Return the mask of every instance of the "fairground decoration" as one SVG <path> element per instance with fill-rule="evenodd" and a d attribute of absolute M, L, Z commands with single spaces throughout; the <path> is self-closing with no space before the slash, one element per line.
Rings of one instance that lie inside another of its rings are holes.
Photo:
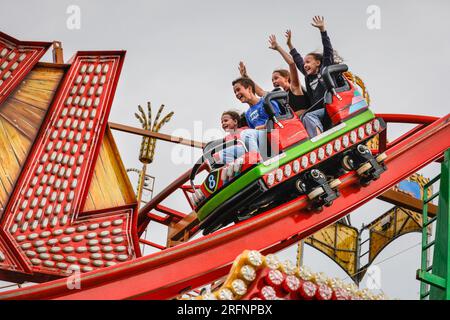
<path fill-rule="evenodd" d="M 20 41 L 0 32 L 0 104 L 3 102 L 45 53 L 52 44 L 49 42 L 28 42 Z"/>
<path fill-rule="evenodd" d="M 132 238 L 133 219 L 137 209 L 134 205 L 91 212 L 81 212 L 85 203 L 95 164 L 106 128 L 108 117 L 117 83 L 122 66 L 125 52 L 81 52 L 77 53 L 51 105 L 30 152 L 1 219 L 0 266 L 3 274 L 14 273 L 14 279 L 20 278 L 18 271 L 26 278 L 36 282 L 71 274 L 74 268 L 86 272 L 135 258 L 140 254 L 136 239 Z"/>
<path fill-rule="evenodd" d="M 324 273 L 315 273 L 305 266 L 298 268 L 288 260 L 281 262 L 275 255 L 271 254 L 264 256 L 255 250 L 246 250 L 237 257 L 224 283 L 217 289 L 198 295 L 185 294 L 179 299 L 208 300 L 383 300 L 388 298 L 383 294 L 376 294 L 366 289 L 360 290 L 352 283 L 345 283 L 341 280 L 336 278 L 328 278 Z"/>
<path fill-rule="evenodd" d="M 195 210 L 181 212 L 170 207 L 168 202 L 175 193 L 184 192 L 187 207 L 195 209 L 189 197 L 193 190 L 190 169 L 172 182 L 140 210 L 140 219 L 137 225 L 137 201 L 109 128 L 200 148 L 207 144 L 119 124 L 106 124 L 125 52 L 85 52 L 76 54 L 69 65 L 58 63 L 37 63 L 0 105 L 0 279 L 18 283 L 27 281 L 43 283 L 0 292 L 1 299 L 172 299 L 194 288 L 200 288 L 229 274 L 219 289 L 205 295 L 196 295 L 195 299 L 372 299 L 385 298 L 312 272 L 289 262 L 280 263 L 272 254 L 280 251 L 353 213 L 355 209 L 377 197 L 422 213 L 422 201 L 390 189 L 401 181 L 446 154 L 442 176 L 439 213 L 436 205 L 433 214 L 437 216 L 436 239 L 428 243 L 427 227 L 433 220 L 424 219 L 422 248 L 429 249 L 435 242 L 434 253 L 448 252 L 448 171 L 450 124 L 450 114 L 438 117 L 397 114 L 379 114 L 375 117 L 387 125 L 381 131 L 370 110 L 349 120 L 355 130 L 341 136 L 335 131 L 317 144 L 317 152 L 308 147 L 285 157 L 277 156 L 271 159 L 282 161 L 284 172 L 273 162 L 253 177 L 259 179 L 268 172 L 282 185 L 295 170 L 294 165 L 319 168 L 323 163 L 324 149 L 319 144 L 331 142 L 329 151 L 339 157 L 349 138 L 359 142 L 380 132 L 376 150 L 359 149 L 361 166 L 357 168 L 348 161 L 338 162 L 349 170 L 333 183 L 336 198 L 321 206 L 318 214 L 312 213 L 309 194 L 297 194 L 304 186 L 297 185 L 292 198 L 262 209 L 259 214 L 215 232 L 214 228 L 226 227 L 217 219 L 209 236 L 192 239 L 205 225 Z M 437 286 L 448 294 L 448 275 L 440 272 L 448 270 L 448 255 L 438 255 L 429 266 L 428 253 L 424 250 L 422 266 L 417 275 L 419 279 Z M 162 251 L 139 259 L 138 238 L 146 232 L 149 222 L 156 222 L 169 227 L 167 245 L 155 244 L 143 238 L 139 241 Z M 249 182 L 236 175 L 237 188 L 214 199 L 205 214 L 217 213 L 219 218 L 224 209 L 235 206 L 233 199 Z M 394 123 L 416 125 L 390 143 L 385 137 Z M 75 268 L 87 273 L 80 276 L 81 290 L 73 290 L 64 277 L 72 273 Z M 366 174 L 370 167 L 385 161 L 387 170 L 377 179 Z M 430 202 L 423 211 L 426 218 L 432 211 Z M 6 67 L 17 57 L 6 50 L 10 61 Z M 229 198 L 231 206 L 218 207 Z M 243 244 L 254 250 L 242 253 Z M 383 226 L 398 225 L 400 218 Z M 197 173 L 209 168 L 205 165 L 199 167 Z M 409 184 L 407 192 L 417 190 Z M 315 181 L 327 187 L 327 181 Z M 235 222 L 235 216 L 229 215 L 230 222 Z"/>

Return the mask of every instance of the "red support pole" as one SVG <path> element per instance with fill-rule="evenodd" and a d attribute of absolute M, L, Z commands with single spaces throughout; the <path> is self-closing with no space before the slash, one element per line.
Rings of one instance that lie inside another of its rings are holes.
<path fill-rule="evenodd" d="M 144 244 L 147 245 L 148 245 L 161 250 L 165 250 L 166 248 L 166 247 L 155 243 L 144 239 L 139 239 L 139 242 Z"/>

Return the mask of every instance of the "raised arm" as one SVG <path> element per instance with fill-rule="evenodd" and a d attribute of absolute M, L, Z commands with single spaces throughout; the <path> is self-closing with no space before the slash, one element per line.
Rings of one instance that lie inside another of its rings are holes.
<path fill-rule="evenodd" d="M 293 46 L 291 40 L 292 33 L 291 30 L 287 30 L 285 35 L 287 39 L 287 44 L 289 48 L 290 52 L 289 52 L 292 57 L 295 64 L 302 74 L 306 75 L 306 72 L 304 68 L 304 61 L 302 57 Z"/>
<path fill-rule="evenodd" d="M 247 72 L 246 67 L 243 61 L 240 61 L 239 64 L 238 68 L 241 76 L 244 77 L 250 78 Z M 264 91 L 254 80 L 255 86 L 255 94 L 259 96 L 259 97 L 263 97 L 266 93 L 265 89 Z"/>
<path fill-rule="evenodd" d="M 323 16 L 315 16 L 311 25 L 319 29 L 321 33 L 321 37 L 323 46 L 323 61 L 322 63 L 323 67 L 328 66 L 334 64 L 334 54 L 331 42 L 329 37 L 325 28 L 325 21 Z"/>
<path fill-rule="evenodd" d="M 296 66 L 293 59 L 277 42 L 275 35 L 270 35 L 269 40 L 269 48 L 274 49 L 272 50 L 278 51 L 285 61 L 289 66 L 290 73 L 291 79 L 291 91 L 296 95 L 302 95 L 303 93 L 300 84 L 300 82 Z"/>

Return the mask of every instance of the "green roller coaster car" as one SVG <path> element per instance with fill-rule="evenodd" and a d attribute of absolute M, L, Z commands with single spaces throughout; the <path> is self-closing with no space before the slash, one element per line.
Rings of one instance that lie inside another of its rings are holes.
<path fill-rule="evenodd" d="M 340 183 L 339 177 L 351 170 L 356 170 L 360 177 L 361 184 L 365 185 L 378 178 L 386 169 L 384 163 L 385 153 L 374 156 L 365 143 L 386 128 L 384 121 L 375 117 L 351 82 L 343 77 L 338 78 L 348 67 L 344 65 L 335 65 L 324 69 L 321 76 L 330 80 L 326 82 L 328 91 L 324 98 L 328 114 L 334 111 L 332 118 L 334 126 L 310 140 L 301 122 L 286 102 L 286 92 L 271 92 L 265 98 L 265 108 L 271 118 L 267 123 L 267 141 L 269 152 L 260 154 L 257 163 L 250 162 L 249 152 L 229 164 L 221 165 L 215 162 L 212 154 L 234 143 L 242 143 L 237 136 L 235 140 L 225 142 L 221 141 L 205 147 L 203 156 L 191 170 L 191 183 L 195 191 L 192 200 L 204 234 L 210 233 L 230 223 L 245 220 L 261 212 L 277 206 L 303 195 L 309 197 L 311 209 L 320 210 L 323 205 L 330 206 L 339 195 L 337 188 Z M 199 168 L 205 159 L 211 170 L 200 188 L 196 188 L 193 182 Z M 281 112 L 277 117 L 271 107 L 270 101 L 275 99 L 281 106 Z M 273 149 L 279 149 L 274 154 Z"/>

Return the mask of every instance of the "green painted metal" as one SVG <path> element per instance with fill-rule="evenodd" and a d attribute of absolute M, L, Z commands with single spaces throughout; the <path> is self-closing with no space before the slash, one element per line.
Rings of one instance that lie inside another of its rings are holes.
<path fill-rule="evenodd" d="M 443 278 L 435 275 L 431 273 L 420 270 L 419 271 L 419 278 L 424 282 L 427 284 L 435 286 L 441 289 L 445 289 L 446 287 L 446 280 Z"/>
<path fill-rule="evenodd" d="M 346 121 L 345 122 L 345 127 L 314 142 L 308 140 L 301 144 L 285 151 L 285 156 L 274 162 L 267 165 L 262 163 L 247 172 L 214 195 L 201 207 L 197 213 L 197 216 L 200 221 L 206 218 L 216 207 L 242 190 L 246 186 L 260 178 L 265 174 L 295 159 L 304 154 L 321 146 L 371 120 L 375 117 L 371 110 L 368 109 L 362 113 Z"/>
<path fill-rule="evenodd" d="M 428 197 L 428 193 L 431 186 L 439 180 L 440 176 L 439 174 L 438 176 L 431 180 L 431 181 L 424 185 L 423 192 L 423 203 L 422 226 L 422 239 L 421 262 L 421 269 L 417 270 L 416 278 L 421 281 L 420 288 L 420 299 L 424 299 L 428 297 L 429 293 L 428 286 L 431 284 L 425 276 L 429 274 L 428 271 L 432 270 L 432 265 L 428 266 L 428 251 L 429 245 L 428 240 L 430 236 L 429 231 L 429 227 L 432 222 L 433 221 L 428 219 L 428 203 L 431 201 Z"/>
<path fill-rule="evenodd" d="M 435 246 L 433 256 L 433 266 L 432 273 L 445 281 L 444 287 L 440 286 L 431 285 L 430 292 L 430 300 L 450 300 L 450 288 L 448 284 L 450 277 L 450 208 L 449 204 L 450 194 L 450 149 L 446 151 L 444 161 L 441 166 L 441 173 L 439 197 L 439 207 L 436 226 Z"/>
<path fill-rule="evenodd" d="M 450 300 L 450 287 L 447 285 L 450 278 L 450 208 L 449 204 L 450 194 L 450 148 L 445 153 L 444 161 L 441 166 L 441 174 L 436 177 L 424 186 L 423 207 L 422 251 L 421 258 L 421 269 L 417 270 L 417 279 L 421 280 L 420 293 L 420 300 L 429 297 L 430 300 Z M 428 204 L 439 195 L 439 207 L 437 217 L 428 221 Z M 432 184 L 436 183 L 440 178 L 440 191 L 429 197 L 428 196 L 428 190 Z M 435 240 L 428 243 L 429 237 L 429 225 L 436 220 Z M 434 246 L 432 264 L 428 267 L 428 250 Z"/>

